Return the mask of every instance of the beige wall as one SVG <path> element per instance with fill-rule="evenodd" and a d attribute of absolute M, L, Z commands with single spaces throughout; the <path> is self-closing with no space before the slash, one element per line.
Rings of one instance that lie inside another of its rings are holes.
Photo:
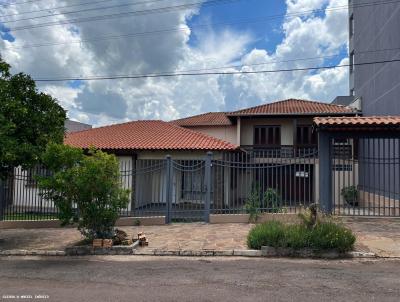
<path fill-rule="evenodd" d="M 281 126 L 281 145 L 293 145 L 294 133 L 294 118 L 253 118 L 251 119 L 241 119 L 241 124 L 240 145 L 253 145 L 254 141 L 254 126 L 261 125 L 277 125 Z M 312 124 L 312 118 L 301 118 L 296 120 L 298 125 L 305 124 Z"/>
<path fill-rule="evenodd" d="M 218 138 L 231 143 L 233 144 L 237 144 L 236 131 L 236 127 L 238 126 L 234 125 L 236 126 L 205 126 L 193 127 L 187 128 Z"/>

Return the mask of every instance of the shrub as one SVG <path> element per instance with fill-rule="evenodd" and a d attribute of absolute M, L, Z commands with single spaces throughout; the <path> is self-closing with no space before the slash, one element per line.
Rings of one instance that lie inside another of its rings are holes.
<path fill-rule="evenodd" d="M 71 224 L 77 222 L 79 231 L 88 239 L 100 238 L 102 239 L 111 238 L 114 234 L 114 228 L 120 209 L 125 208 L 128 203 L 129 191 L 121 188 L 118 161 L 115 156 L 96 150 L 90 150 L 88 155 L 85 155 L 82 150 L 63 145 L 49 145 L 43 157 L 43 161 L 45 165 L 50 171 L 52 175 L 39 178 L 39 186 L 43 190 L 42 195 L 47 199 L 53 201 L 59 210 L 59 217 L 63 225 Z"/>
<path fill-rule="evenodd" d="M 254 185 L 251 192 L 249 197 L 246 200 L 244 207 L 246 211 L 249 215 L 249 222 L 256 222 L 259 216 L 261 203 L 259 186 L 258 185 Z"/>
<path fill-rule="evenodd" d="M 294 249 L 298 249 L 306 247 L 310 246 L 309 245 L 309 241 L 310 233 L 308 229 L 304 225 L 300 224 L 294 224 L 290 225 L 285 226 L 285 243 L 284 247 L 289 247 Z"/>
<path fill-rule="evenodd" d="M 310 247 L 317 250 L 332 249 L 336 249 L 342 252 L 351 250 L 354 244 L 356 239 L 352 231 L 345 227 L 339 224 L 329 221 L 324 221 L 326 222 L 318 223 L 316 226 L 310 233 Z"/>
<path fill-rule="evenodd" d="M 278 193 L 275 189 L 269 188 L 264 192 L 263 197 L 263 206 L 268 209 L 268 212 L 275 213 L 279 212 L 280 210 L 280 205 L 281 201 L 280 197 Z"/>
<path fill-rule="evenodd" d="M 311 248 L 315 250 L 319 250 L 336 249 L 341 252 L 348 251 L 352 249 L 356 239 L 350 230 L 339 224 L 329 221 L 318 222 L 313 228 L 309 228 L 304 224 L 285 224 L 275 221 L 269 221 L 251 228 L 247 238 L 247 244 L 250 249 L 261 249 L 262 246 L 281 247 L 287 247 L 295 249 L 307 248 Z"/>
<path fill-rule="evenodd" d="M 354 206 L 358 206 L 358 199 L 359 193 L 356 187 L 357 186 L 350 186 L 342 188 L 341 193 L 341 194 L 346 202 L 351 205 Z"/>
<path fill-rule="evenodd" d="M 256 249 L 261 249 L 262 246 L 268 246 L 277 247 L 282 246 L 284 240 L 285 234 L 285 226 L 281 222 L 275 221 L 269 221 L 263 224 L 259 224 L 252 228 L 249 233 L 247 239 L 247 244 L 249 248 Z"/>
<path fill-rule="evenodd" d="M 281 200 L 279 194 L 275 189 L 269 188 L 262 194 L 259 184 L 254 184 L 252 188 L 251 192 L 249 196 L 246 200 L 244 207 L 246 211 L 250 216 L 249 218 L 249 222 L 256 222 L 261 212 L 261 208 L 266 208 L 266 211 L 272 213 L 276 213 L 281 211 L 280 204 Z"/>

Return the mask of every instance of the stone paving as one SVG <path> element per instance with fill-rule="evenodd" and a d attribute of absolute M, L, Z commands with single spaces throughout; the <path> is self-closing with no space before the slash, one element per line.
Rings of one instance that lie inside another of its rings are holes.
<path fill-rule="evenodd" d="M 161 250 L 199 250 L 214 250 L 218 251 L 235 250 L 242 250 L 247 249 L 246 242 L 246 236 L 253 225 L 244 223 L 230 224 L 211 224 L 195 223 L 185 224 L 181 223 L 162 226 L 142 226 L 122 227 L 128 234 L 133 235 L 144 231 L 150 242 L 148 247 L 142 249 L 143 251 L 156 249 Z M 371 219 L 355 218 L 344 218 L 343 222 L 354 231 L 357 237 L 356 251 L 374 253 L 382 257 L 400 257 L 400 219 L 375 218 Z M 63 250 L 68 246 L 78 243 L 82 238 L 79 232 L 73 228 L 59 228 L 55 229 L 16 229 L 0 230 L 0 250 Z"/>
<path fill-rule="evenodd" d="M 145 233 L 150 242 L 148 249 L 179 250 L 205 250 L 209 249 L 218 250 L 247 249 L 246 242 L 246 237 L 253 224 L 213 224 L 191 223 L 189 224 L 174 224 L 162 226 L 148 226 L 120 227 L 129 234 L 134 235 L 141 231 Z M 61 229 L 16 229 L 0 230 L 0 250 L 23 249 L 46 250 L 61 250 L 82 240 L 80 233 L 75 228 L 67 228 Z"/>
<path fill-rule="evenodd" d="M 361 251 L 371 252 L 383 257 L 400 257 L 400 218 L 344 218 L 343 220 L 345 224 L 353 230 L 357 237 L 356 250 Z"/>

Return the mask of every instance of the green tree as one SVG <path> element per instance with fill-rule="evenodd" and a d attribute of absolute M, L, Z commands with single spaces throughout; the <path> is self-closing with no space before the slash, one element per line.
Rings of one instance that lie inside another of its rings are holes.
<path fill-rule="evenodd" d="M 11 168 L 21 165 L 25 168 L 31 167 L 39 161 L 40 155 L 45 149 L 47 144 L 51 142 L 62 143 L 64 135 L 64 124 L 66 117 L 66 112 L 57 102 L 53 97 L 37 91 L 35 83 L 30 76 L 22 73 L 11 75 L 10 70 L 10 66 L 0 58 L 0 165 L 0 176 L 5 177 Z"/>
<path fill-rule="evenodd" d="M 113 234 L 115 223 L 118 218 L 119 211 L 127 206 L 129 199 L 129 190 L 125 190 L 121 186 L 118 161 L 116 157 L 98 150 L 91 149 L 88 155 L 84 155 L 83 150 L 64 145 L 50 144 L 43 156 L 43 162 L 51 175 L 39 178 L 39 186 L 43 191 L 43 195 L 46 199 L 54 201 L 60 212 L 59 216 L 63 225 L 78 223 L 78 228 L 87 239 L 102 238 L 111 238 Z"/>

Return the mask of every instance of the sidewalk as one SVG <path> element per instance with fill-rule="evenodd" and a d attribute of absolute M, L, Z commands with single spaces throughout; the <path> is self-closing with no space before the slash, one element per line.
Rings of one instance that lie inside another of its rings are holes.
<path fill-rule="evenodd" d="M 209 250 L 219 251 L 234 250 L 247 250 L 246 237 L 253 224 L 215 224 L 190 223 L 186 224 L 174 224 L 162 226 L 146 226 L 122 227 L 129 235 L 135 235 L 139 232 L 144 232 L 149 240 L 149 246 L 141 249 L 141 251 L 160 250 L 170 251 L 183 250 L 200 251 Z M 400 219 L 373 218 L 369 219 L 363 218 L 344 218 L 343 222 L 354 231 L 357 237 L 355 250 L 359 252 L 371 252 L 381 257 L 400 257 Z M 74 245 L 82 239 L 80 234 L 75 228 L 58 228 L 56 229 L 18 229 L 0 230 L 0 250 L 57 250 L 62 251 L 68 246 Z"/>
<path fill-rule="evenodd" d="M 247 249 L 246 240 L 248 232 L 253 225 L 251 224 L 215 224 L 189 223 L 187 224 L 174 224 L 162 226 L 145 226 L 123 227 L 119 228 L 131 235 L 135 235 L 139 232 L 144 232 L 149 240 L 149 247 L 143 248 L 145 249 L 180 250 L 212 250 Z M 74 228 L 55 228 L 53 229 L 16 229 L 0 230 L 0 250 L 16 250 L 20 249 L 31 250 L 63 250 L 67 247 L 79 242 L 82 238 L 79 232 Z"/>
<path fill-rule="evenodd" d="M 371 252 L 381 257 L 400 257 L 400 218 L 343 218 L 343 222 L 354 231 L 357 237 L 357 240 L 355 248 L 359 251 Z"/>

